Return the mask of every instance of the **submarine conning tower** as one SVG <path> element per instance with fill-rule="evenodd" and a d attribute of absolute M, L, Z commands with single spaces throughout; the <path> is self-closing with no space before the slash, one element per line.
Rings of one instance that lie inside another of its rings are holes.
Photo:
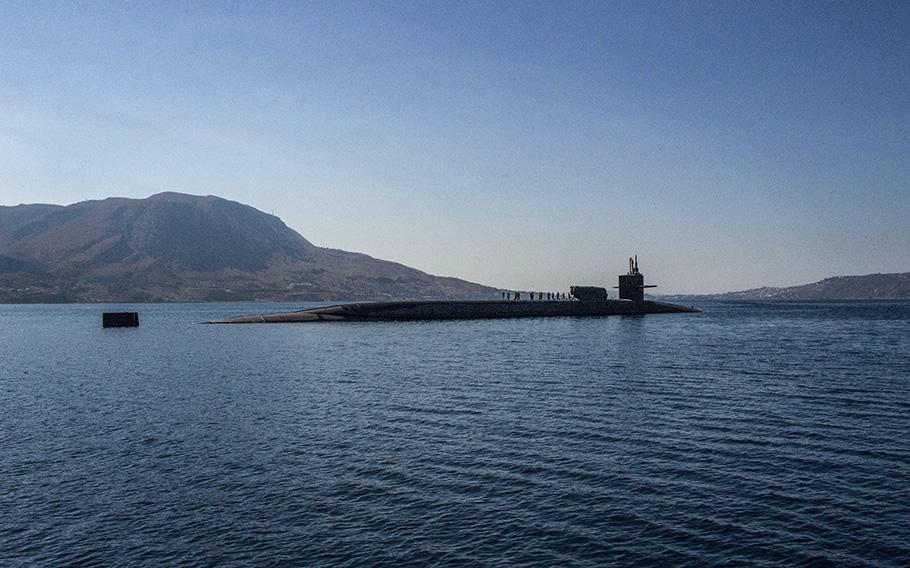
<path fill-rule="evenodd" d="M 629 258 L 629 270 L 627 274 L 619 275 L 619 286 L 616 287 L 619 289 L 619 299 L 640 302 L 644 300 L 644 289 L 656 287 L 656 285 L 644 285 L 644 275 L 639 271 L 638 265 L 637 255 Z"/>

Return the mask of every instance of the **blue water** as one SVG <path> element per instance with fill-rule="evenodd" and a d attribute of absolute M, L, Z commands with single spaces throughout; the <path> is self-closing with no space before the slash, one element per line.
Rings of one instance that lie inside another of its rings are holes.
<path fill-rule="evenodd" d="M 190 566 L 427 565 L 549 566 L 658 565 L 910 565 L 910 303 L 705 303 L 701 314 L 476 321 L 208 326 L 196 323 L 217 317 L 301 307 L 275 304 L 139 305 L 143 326 L 130 330 L 101 330 L 100 312 L 117 306 L 0 306 L 0 565 Z"/>

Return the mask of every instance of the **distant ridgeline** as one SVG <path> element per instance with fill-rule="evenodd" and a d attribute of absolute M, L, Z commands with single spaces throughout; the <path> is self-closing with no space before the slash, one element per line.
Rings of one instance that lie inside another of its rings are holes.
<path fill-rule="evenodd" d="M 280 300 L 358 300 L 486 298 L 498 296 L 499 290 L 454 278 L 433 276 L 409 267 L 360 254 L 315 246 L 275 217 L 245 205 L 212 196 L 203 197 L 164 192 L 145 199 L 112 198 L 69 205 L 23 205 L 0 208 L 0 302 L 122 302 Z"/>
<path fill-rule="evenodd" d="M 724 300 L 859 300 L 910 299 L 910 272 L 903 273 L 876 274 L 857 276 L 841 276 L 829 278 L 811 284 L 789 287 L 766 287 L 728 293 L 692 296 L 677 295 L 664 297 L 668 299 L 694 298 Z"/>

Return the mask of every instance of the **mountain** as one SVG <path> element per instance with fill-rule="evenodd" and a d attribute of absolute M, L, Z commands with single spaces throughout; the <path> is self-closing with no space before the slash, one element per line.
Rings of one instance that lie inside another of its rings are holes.
<path fill-rule="evenodd" d="M 904 273 L 875 274 L 856 276 L 840 276 L 828 278 L 811 284 L 789 287 L 764 287 L 741 291 L 718 294 L 693 296 L 680 296 L 678 297 L 723 300 L 863 300 L 890 299 L 910 299 L 910 272 Z"/>
<path fill-rule="evenodd" d="M 239 203 L 212 196 L 203 197 L 168 192 L 141 199 L 112 198 L 69 205 L 23 205 L 0 208 L 0 302 L 138 302 L 262 300 L 354 300 L 444 298 L 493 298 L 499 293 L 491 288 L 454 278 L 432 276 L 415 269 L 362 254 L 315 246 L 276 217 Z"/>

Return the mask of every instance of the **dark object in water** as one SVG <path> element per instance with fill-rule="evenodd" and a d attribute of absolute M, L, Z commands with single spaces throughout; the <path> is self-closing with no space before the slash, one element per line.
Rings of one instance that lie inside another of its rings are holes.
<path fill-rule="evenodd" d="M 138 312 L 107 312 L 103 314 L 103 328 L 120 327 L 139 327 L 139 316 Z"/>
<path fill-rule="evenodd" d="M 609 299 L 606 288 L 587 286 L 571 286 L 572 301 L 550 300 L 522 301 L 517 292 L 514 300 L 478 301 L 443 301 L 435 300 L 355 303 L 322 307 L 293 312 L 235 317 L 208 323 L 273 323 L 339 321 L 380 321 L 549 317 L 595 316 L 698 312 L 697 309 L 663 302 L 644 300 L 644 289 L 654 286 L 644 284 L 643 275 L 638 271 L 637 258 L 630 260 L 629 274 L 619 276 L 619 299 Z"/>
<path fill-rule="evenodd" d="M 626 315 L 665 313 L 697 312 L 697 309 L 662 302 L 648 301 L 637 302 L 626 300 L 584 301 L 495 301 L 409 301 L 356 303 L 315 308 L 295 312 L 235 317 L 209 323 L 275 323 L 337 321 L 368 321 L 466 319 Z"/>

